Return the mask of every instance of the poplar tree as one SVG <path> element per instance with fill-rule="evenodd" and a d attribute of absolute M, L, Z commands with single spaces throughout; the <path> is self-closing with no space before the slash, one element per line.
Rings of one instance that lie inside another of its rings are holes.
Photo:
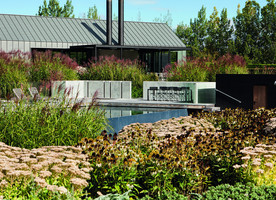
<path fill-rule="evenodd" d="M 96 5 L 92 6 L 94 7 L 90 7 L 87 15 L 87 18 L 96 20 L 101 18 L 99 16 L 98 14 L 98 11 Z"/>
<path fill-rule="evenodd" d="M 261 56 L 260 43 L 260 34 L 261 30 L 260 21 L 260 7 L 258 3 L 256 1 L 252 0 L 248 0 L 246 3 L 244 8 L 240 12 L 240 7 L 238 7 L 237 16 L 237 17 L 232 20 L 234 20 L 235 28 L 235 44 L 237 51 L 236 53 L 245 56 L 245 57 L 250 59 L 254 62 L 258 62 L 258 61 Z"/>
<path fill-rule="evenodd" d="M 195 57 L 199 56 L 202 52 L 206 50 L 205 47 L 205 40 L 207 36 L 207 26 L 206 9 L 203 5 L 202 7 L 198 13 L 198 18 L 194 19 L 195 20 L 190 19 L 190 26 L 184 26 L 184 24 L 183 23 L 177 26 L 176 33 L 178 37 L 182 40 L 185 45 L 192 48 L 192 51 L 188 53 Z"/>
<path fill-rule="evenodd" d="M 261 35 L 262 37 L 261 42 L 262 60 L 261 58 L 262 63 L 276 63 L 276 10 L 275 1 L 273 0 L 266 0 L 268 1 L 267 5 L 262 8 L 261 11 Z"/>

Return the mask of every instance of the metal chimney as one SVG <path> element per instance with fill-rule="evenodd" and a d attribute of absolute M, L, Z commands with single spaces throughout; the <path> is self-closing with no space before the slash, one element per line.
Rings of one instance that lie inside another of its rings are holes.
<path fill-rule="evenodd" d="M 119 17 L 118 21 L 119 27 L 119 41 L 118 39 L 119 45 L 124 45 L 124 0 L 119 0 L 118 11 L 119 9 L 118 19 Z"/>
<path fill-rule="evenodd" d="M 112 45 L 112 0 L 107 0 L 106 2 L 106 6 L 107 12 L 106 10 L 107 15 L 106 22 L 107 25 L 106 30 L 106 35 L 107 45 Z"/>

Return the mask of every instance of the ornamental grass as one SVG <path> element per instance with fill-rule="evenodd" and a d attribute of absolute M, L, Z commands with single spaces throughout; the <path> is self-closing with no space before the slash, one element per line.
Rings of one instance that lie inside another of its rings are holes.
<path fill-rule="evenodd" d="M 67 97 L 70 93 L 70 89 L 65 89 L 63 99 L 55 100 L 56 99 L 39 100 L 35 98 L 28 100 L 12 101 L 2 105 L 0 104 L 0 141 L 12 146 L 14 146 L 31 149 L 46 146 L 74 145 L 84 137 L 94 137 L 108 127 L 104 111 L 97 106 L 96 97 L 91 98 L 91 102 L 87 106 L 83 106 L 83 101 L 77 101 L 73 99 L 68 99 Z"/>
<path fill-rule="evenodd" d="M 204 57 L 194 58 L 187 58 L 187 60 L 182 62 L 170 64 L 164 68 L 164 72 L 166 75 L 168 81 L 185 81 L 214 82 L 216 79 L 216 74 L 248 74 L 249 72 L 246 67 L 246 63 L 243 57 L 238 55 L 233 55 L 235 56 L 229 54 L 216 58 L 209 55 Z"/>

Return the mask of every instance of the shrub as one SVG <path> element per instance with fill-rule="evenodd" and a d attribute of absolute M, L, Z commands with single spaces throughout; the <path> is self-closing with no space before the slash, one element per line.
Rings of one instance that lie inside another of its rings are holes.
<path fill-rule="evenodd" d="M 253 184 L 249 183 L 245 185 L 239 183 L 233 186 L 232 186 L 228 184 L 216 186 L 217 187 L 210 187 L 208 191 L 204 193 L 200 199 L 209 200 L 229 199 L 252 200 L 274 200 L 276 195 L 276 186 L 274 185 L 268 186 L 262 185 L 264 186 L 254 186 Z"/>
<path fill-rule="evenodd" d="M 26 148 L 35 148 L 43 146 L 56 145 L 75 145 L 82 137 L 95 137 L 101 130 L 106 128 L 106 122 L 104 112 L 99 108 L 94 106 L 95 101 L 93 100 L 90 106 L 86 108 L 80 108 L 81 102 L 72 102 L 64 99 L 64 100 L 59 103 L 51 103 L 51 101 L 35 101 L 31 103 L 30 102 L 20 101 L 17 104 L 12 102 L 0 107 L 0 141 L 1 141 L 9 145 Z M 73 106 L 69 106 L 73 103 Z"/>
<path fill-rule="evenodd" d="M 101 57 L 98 61 L 94 62 L 95 61 L 90 61 L 87 65 L 87 69 L 85 73 L 80 74 L 80 79 L 85 80 L 101 80 L 128 81 L 132 81 L 132 97 L 136 98 L 143 96 L 143 81 L 147 81 L 151 80 L 155 81 L 159 78 L 153 74 L 147 74 L 145 70 L 140 63 L 136 60 L 133 61 L 129 60 L 123 60 L 119 59 L 114 56 L 109 57 Z"/>

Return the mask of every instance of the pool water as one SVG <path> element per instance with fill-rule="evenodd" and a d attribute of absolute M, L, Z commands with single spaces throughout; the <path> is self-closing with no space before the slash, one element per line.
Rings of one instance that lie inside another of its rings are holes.
<path fill-rule="evenodd" d="M 154 108 L 136 107 L 116 107 L 104 106 L 100 108 L 104 110 L 105 110 L 105 116 L 108 118 L 113 118 L 125 116 L 130 116 L 142 114 L 146 114 L 151 113 L 160 112 L 172 110 L 173 109 L 163 108 Z"/>

